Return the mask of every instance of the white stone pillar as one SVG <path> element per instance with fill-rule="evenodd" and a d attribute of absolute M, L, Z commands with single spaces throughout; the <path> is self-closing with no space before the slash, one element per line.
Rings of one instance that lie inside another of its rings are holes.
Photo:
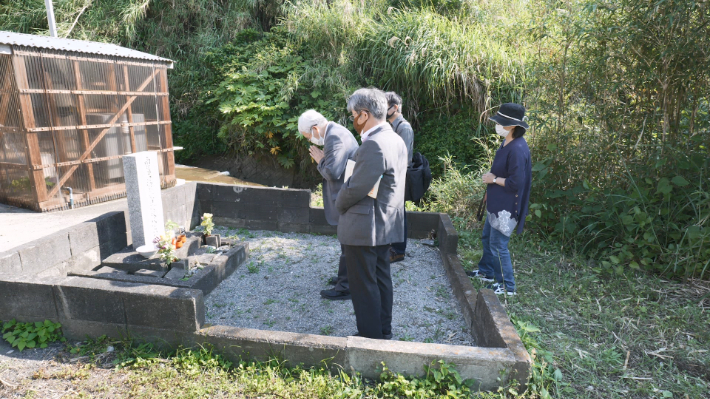
<path fill-rule="evenodd" d="M 135 249 L 145 244 L 152 243 L 155 238 L 164 233 L 164 223 L 157 152 L 151 151 L 144 151 L 133 154 L 123 156 L 123 164 L 129 214 L 130 225 L 133 244 L 133 248 Z"/>

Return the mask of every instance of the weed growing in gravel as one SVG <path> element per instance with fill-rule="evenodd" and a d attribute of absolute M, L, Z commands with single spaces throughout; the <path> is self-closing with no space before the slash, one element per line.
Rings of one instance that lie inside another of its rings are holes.
<path fill-rule="evenodd" d="M 242 228 L 240 228 L 237 232 L 238 235 L 243 237 L 250 238 L 250 239 L 253 238 L 257 237 L 253 233 L 246 229 Z"/>
<path fill-rule="evenodd" d="M 263 324 L 269 327 L 270 328 L 272 328 L 275 324 L 276 322 L 273 320 L 266 320 Z"/>
<path fill-rule="evenodd" d="M 252 261 L 247 266 L 248 272 L 252 274 L 258 273 L 259 271 L 259 266 L 257 265 Z"/>
<path fill-rule="evenodd" d="M 435 290 L 435 295 L 440 299 L 446 299 L 448 296 L 448 292 L 447 288 L 443 285 L 437 285 L 437 286 Z"/>
<path fill-rule="evenodd" d="M 331 326 L 324 326 L 326 327 L 321 327 L 320 331 L 321 335 L 325 335 L 326 336 L 331 335 L 333 332 L 333 327 Z"/>
<path fill-rule="evenodd" d="M 274 303 L 278 303 L 278 301 L 272 298 L 268 299 L 268 300 L 264 302 L 264 305 L 270 305 Z"/>

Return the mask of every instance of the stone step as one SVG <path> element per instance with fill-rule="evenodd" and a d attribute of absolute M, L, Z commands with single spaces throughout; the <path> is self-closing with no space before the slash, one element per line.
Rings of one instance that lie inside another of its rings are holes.
<path fill-rule="evenodd" d="M 112 267 L 106 266 L 104 266 L 95 271 L 97 272 L 95 273 L 110 274 L 125 275 L 128 273 L 124 270 L 118 269 Z"/>
<path fill-rule="evenodd" d="M 152 277 L 156 277 L 161 278 L 166 275 L 167 270 L 156 270 L 144 269 L 140 269 L 133 273 L 133 274 L 137 276 Z"/>

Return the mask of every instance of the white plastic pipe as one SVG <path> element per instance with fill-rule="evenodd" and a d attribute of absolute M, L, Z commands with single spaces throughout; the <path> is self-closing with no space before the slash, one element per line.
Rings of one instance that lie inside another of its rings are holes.
<path fill-rule="evenodd" d="M 54 14 L 52 0 L 45 0 L 45 3 L 47 12 L 48 22 L 50 34 L 51 37 L 58 37 L 57 32 Z"/>

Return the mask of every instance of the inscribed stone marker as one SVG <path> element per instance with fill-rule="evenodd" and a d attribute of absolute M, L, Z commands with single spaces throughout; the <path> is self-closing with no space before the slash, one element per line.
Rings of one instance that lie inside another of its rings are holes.
<path fill-rule="evenodd" d="M 164 233 L 164 223 L 157 152 L 145 151 L 123 156 L 123 163 L 130 223 L 133 245 L 134 249 L 146 244 L 152 243 L 153 239 Z"/>

